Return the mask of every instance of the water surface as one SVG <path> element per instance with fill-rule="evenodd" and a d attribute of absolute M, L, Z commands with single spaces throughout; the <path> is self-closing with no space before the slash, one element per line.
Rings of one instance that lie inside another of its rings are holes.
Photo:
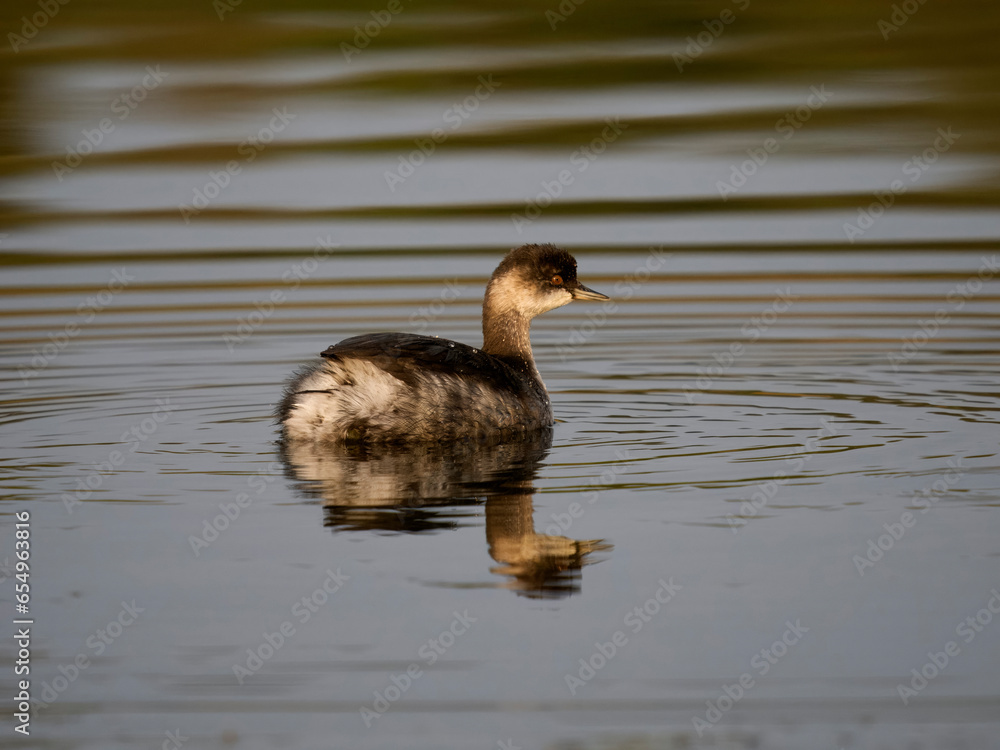
<path fill-rule="evenodd" d="M 853 1 L 819 9 L 796 3 L 585 3 L 578 6 L 406 4 L 356 54 L 344 47 L 387 6 L 235 5 L 220 18 L 209 3 L 65 6 L 28 42 L 1 55 L 4 139 L 0 139 L 0 355 L 4 537 L 0 601 L 13 613 L 14 511 L 31 510 L 32 693 L 39 703 L 24 747 L 153 748 L 182 735 L 182 747 L 502 748 L 507 747 L 998 747 L 998 714 L 1000 299 L 995 5 L 924 3 L 899 24 L 892 8 Z M 479 345 L 481 290 L 505 250 L 526 241 L 555 242 L 577 255 L 582 282 L 613 297 L 607 304 L 573 304 L 535 321 L 532 344 L 559 419 L 552 431 L 520 444 L 388 452 L 281 450 L 270 415 L 290 371 L 337 340 L 376 329 L 424 332 Z M 2 10 L 3 30 L 19 29 L 28 6 Z"/>

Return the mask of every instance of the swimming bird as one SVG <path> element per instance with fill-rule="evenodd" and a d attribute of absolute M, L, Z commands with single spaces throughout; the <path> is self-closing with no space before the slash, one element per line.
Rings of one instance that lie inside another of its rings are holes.
<path fill-rule="evenodd" d="M 341 443 L 403 443 L 483 438 L 510 439 L 553 424 L 552 405 L 533 358 L 529 335 L 532 318 L 576 300 L 606 300 L 610 298 L 582 285 L 577 278 L 577 263 L 571 254 L 551 244 L 528 244 L 509 251 L 492 275 L 485 292 L 482 317 L 483 343 L 481 348 L 435 337 L 403 333 L 372 333 L 349 338 L 322 351 L 321 359 L 300 369 L 288 382 L 277 411 L 285 440 Z"/>

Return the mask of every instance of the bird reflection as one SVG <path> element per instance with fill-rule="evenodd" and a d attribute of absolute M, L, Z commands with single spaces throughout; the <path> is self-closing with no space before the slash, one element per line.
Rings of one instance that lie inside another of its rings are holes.
<path fill-rule="evenodd" d="M 580 569 L 593 561 L 591 554 L 612 548 L 601 540 L 577 540 L 534 532 L 532 480 L 551 445 L 552 431 L 548 428 L 515 443 L 484 444 L 479 442 L 393 446 L 325 445 L 292 441 L 280 447 L 287 473 L 304 495 L 322 500 L 325 525 L 335 531 L 362 530 L 378 532 L 419 533 L 460 527 L 477 513 L 471 509 L 485 501 L 486 532 L 489 554 L 498 563 L 490 571 L 506 578 L 504 586 L 531 598 L 550 598 L 567 596 L 580 591 Z"/>

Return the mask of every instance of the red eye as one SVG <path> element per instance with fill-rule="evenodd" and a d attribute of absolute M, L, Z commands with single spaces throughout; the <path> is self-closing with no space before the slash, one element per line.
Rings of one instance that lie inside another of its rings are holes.
<path fill-rule="evenodd" d="M 554 285 L 559 286 L 563 284 L 563 278 L 559 275 L 554 275 L 551 279 L 551 283 Z"/>

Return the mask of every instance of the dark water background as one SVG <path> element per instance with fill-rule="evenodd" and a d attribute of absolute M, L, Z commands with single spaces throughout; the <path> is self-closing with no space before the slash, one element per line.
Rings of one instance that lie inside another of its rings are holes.
<path fill-rule="evenodd" d="M 321 748 L 1000 747 L 1000 521 L 1000 264 L 999 6 L 992 2 L 713 2 L 451 3 L 71 2 L 4 4 L 0 16 L 0 333 L 2 518 L 0 603 L 14 619 L 14 511 L 31 511 L 32 694 L 40 705 L 25 739 L 4 719 L 4 742 L 34 748 Z M 577 255 L 583 282 L 614 297 L 608 304 L 573 304 L 535 322 L 534 351 L 560 421 L 549 436 L 521 445 L 372 454 L 279 451 L 269 414 L 291 369 L 342 337 L 374 330 L 424 331 L 478 345 L 481 290 L 503 251 L 527 241 L 557 243 Z M 13 696 L 14 639 L 3 639 L 2 691 Z"/>

